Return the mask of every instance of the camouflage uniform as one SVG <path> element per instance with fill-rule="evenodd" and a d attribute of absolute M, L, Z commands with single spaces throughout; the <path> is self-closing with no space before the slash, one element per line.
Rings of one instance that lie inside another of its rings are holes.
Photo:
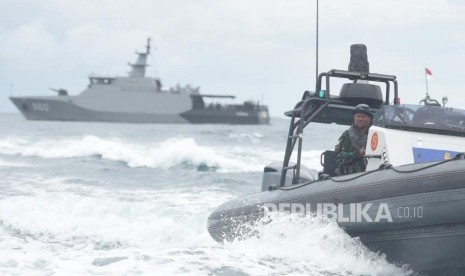
<path fill-rule="evenodd" d="M 341 135 L 335 148 L 336 160 L 338 167 L 336 173 L 339 175 L 349 174 L 352 173 L 365 171 L 366 167 L 365 160 L 359 156 L 358 150 L 353 146 L 350 140 L 349 131 L 345 130 Z"/>

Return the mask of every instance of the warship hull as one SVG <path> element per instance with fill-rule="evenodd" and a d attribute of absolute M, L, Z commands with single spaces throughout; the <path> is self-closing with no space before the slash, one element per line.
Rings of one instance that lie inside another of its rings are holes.
<path fill-rule="evenodd" d="M 169 109 L 157 113 L 155 109 L 151 112 L 139 112 L 133 111 L 129 112 L 107 111 L 99 111 L 79 106 L 73 103 L 73 99 L 61 99 L 61 97 L 35 97 L 11 97 L 10 99 L 27 120 L 60 121 L 108 122 L 135 123 L 157 123 L 190 124 L 269 124 L 269 119 L 267 111 L 259 111 L 253 110 L 245 112 L 232 110 L 196 109 L 186 111 L 178 113 L 169 113 Z"/>

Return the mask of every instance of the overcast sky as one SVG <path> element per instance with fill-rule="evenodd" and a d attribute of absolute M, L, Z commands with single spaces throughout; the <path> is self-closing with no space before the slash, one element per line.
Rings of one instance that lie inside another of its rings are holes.
<path fill-rule="evenodd" d="M 143 51 L 147 37 L 151 37 L 156 49 L 150 59 L 149 75 L 159 77 L 166 87 L 184 83 L 199 87 L 202 93 L 235 94 L 238 101 L 253 99 L 269 105 L 272 116 L 282 116 L 283 112 L 292 108 L 305 90 L 315 90 L 315 20 L 316 0 L 237 0 L 231 1 L 189 0 L 0 0 L 0 112 L 17 112 L 8 99 L 8 95 L 54 95 L 48 88 L 65 88 L 72 94 L 78 94 L 87 86 L 89 74 L 126 75 L 129 69 L 126 63 L 135 61 L 135 50 Z M 450 105 L 465 109 L 465 1 L 459 0 L 320 0 L 320 44 L 319 70 L 324 71 L 332 69 L 348 69 L 350 44 L 360 43 L 367 44 L 371 72 L 391 74 L 398 76 L 401 103 L 417 103 L 425 94 L 424 67 L 430 68 L 434 79 L 429 86 L 431 96 L 439 100 L 444 96 L 448 96 Z"/>

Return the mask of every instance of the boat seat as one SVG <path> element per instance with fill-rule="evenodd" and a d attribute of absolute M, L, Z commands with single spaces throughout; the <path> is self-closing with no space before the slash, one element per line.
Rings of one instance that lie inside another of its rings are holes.
<path fill-rule="evenodd" d="M 320 157 L 320 162 L 323 167 L 323 172 L 321 173 L 331 176 L 335 176 L 336 174 L 337 163 L 336 162 L 336 155 L 335 151 L 328 150 L 324 152 L 323 152 Z"/>

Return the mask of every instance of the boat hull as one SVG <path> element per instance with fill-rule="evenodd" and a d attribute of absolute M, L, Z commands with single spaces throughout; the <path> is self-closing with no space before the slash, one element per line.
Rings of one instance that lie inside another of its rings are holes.
<path fill-rule="evenodd" d="M 453 160 L 455 161 L 408 165 L 395 168 L 370 172 L 365 175 L 357 174 L 304 184 L 296 185 L 245 196 L 222 205 L 208 218 L 208 229 L 212 237 L 219 242 L 243 238 L 253 234 L 243 225 L 260 223 L 260 219 L 265 216 L 269 206 L 289 206 L 300 204 L 313 211 L 318 209 L 318 204 L 337 205 L 338 209 L 338 223 L 349 235 L 359 238 L 370 250 L 384 252 L 388 259 L 397 264 L 408 264 L 414 271 L 461 271 L 465 269 L 465 160 Z M 366 213 L 368 220 L 359 212 L 353 216 L 351 211 L 359 210 L 367 206 L 371 206 Z M 379 214 L 385 215 L 390 214 L 391 221 L 384 216 L 379 220 L 375 220 Z M 380 206 L 383 210 L 380 214 Z"/>
<path fill-rule="evenodd" d="M 237 113 L 233 111 L 200 109 L 202 110 L 192 110 L 180 113 L 171 113 L 165 110 L 165 113 L 149 112 L 128 112 L 106 111 L 100 111 L 82 107 L 74 103 L 72 97 L 11 97 L 10 99 L 27 120 L 62 121 L 106 122 L 139 123 L 164 123 L 187 124 L 269 124 L 269 120 L 268 113 L 263 111 L 253 111 Z"/>

